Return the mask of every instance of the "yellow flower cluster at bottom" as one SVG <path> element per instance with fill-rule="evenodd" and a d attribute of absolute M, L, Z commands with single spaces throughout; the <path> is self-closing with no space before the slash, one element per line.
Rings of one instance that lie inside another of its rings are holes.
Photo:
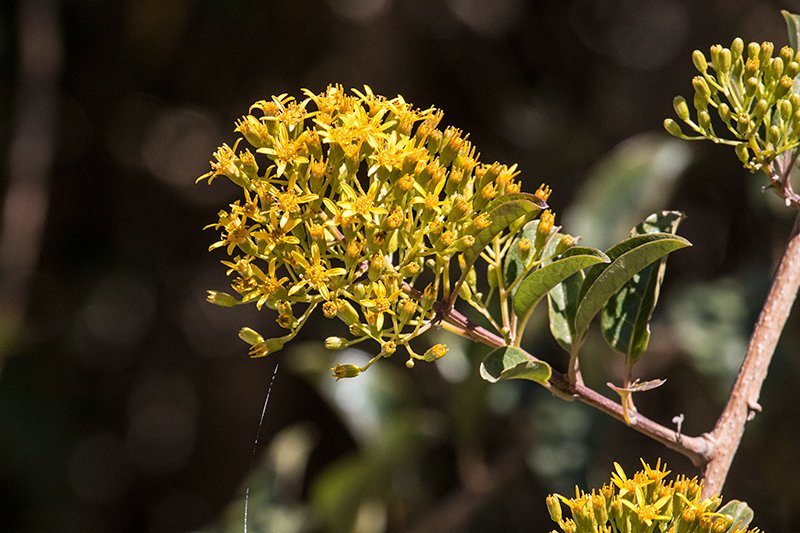
<path fill-rule="evenodd" d="M 644 468 L 629 479 L 620 465 L 616 463 L 610 482 L 597 491 L 593 490 L 590 494 L 576 489 L 575 498 L 567 498 L 558 494 L 547 496 L 546 503 L 551 518 L 566 533 L 649 533 L 655 531 L 671 533 L 758 533 L 758 528 L 746 530 L 747 524 L 735 523 L 733 516 L 720 512 L 721 496 L 702 498 L 702 483 L 695 477 L 690 479 L 682 475 L 673 481 L 665 482 L 665 477 L 670 473 L 658 461 L 655 470 L 643 461 Z M 572 517 L 562 517 L 562 502 L 570 509 Z"/>

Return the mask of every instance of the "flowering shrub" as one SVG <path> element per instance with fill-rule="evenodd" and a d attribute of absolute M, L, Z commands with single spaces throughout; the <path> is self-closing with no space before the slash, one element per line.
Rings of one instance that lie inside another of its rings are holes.
<path fill-rule="evenodd" d="M 222 175 L 243 188 L 243 198 L 219 213 L 219 220 L 210 227 L 222 230 L 221 238 L 209 249 L 224 248 L 232 260 L 223 262 L 235 277 L 232 285 L 238 296 L 210 290 L 209 301 L 228 306 L 251 302 L 278 310 L 277 324 L 290 331 L 278 339 L 266 339 L 248 328 L 240 336 L 252 345 L 250 354 L 256 358 L 277 351 L 298 333 L 318 305 L 327 318 L 337 318 L 348 326 L 352 338 L 329 337 L 325 345 L 335 350 L 370 338 L 380 344 L 378 357 L 389 356 L 402 346 L 409 355 L 409 366 L 417 359 L 434 360 L 447 353 L 446 346 L 436 345 L 419 355 L 408 343 L 440 320 L 459 295 L 483 308 L 473 266 L 477 254 L 467 252 L 495 238 L 513 220 L 518 228 L 545 208 L 550 189 L 543 185 L 534 195 L 521 193 L 515 166 L 480 164 L 475 148 L 461 131 L 452 127 L 438 129 L 443 113 L 436 109 L 418 110 L 399 96 L 390 100 L 372 93 L 369 88 L 348 96 L 340 86 L 331 86 L 320 95 L 306 91 L 302 102 L 286 95 L 254 103 L 249 114 L 238 121 L 236 131 L 243 136 L 232 146 L 219 147 L 211 171 L 200 178 L 210 181 Z M 531 267 L 553 234 L 553 214 L 545 210 L 538 225 L 536 244 L 525 238 L 519 246 Z M 349 365 L 334 368 L 336 377 L 350 377 L 364 370 Z M 499 237 L 489 255 L 509 247 L 511 239 Z M 573 243 L 570 237 L 559 236 L 558 254 Z M 462 274 L 458 281 L 451 280 L 451 263 L 457 263 Z M 257 161 L 257 154 L 264 154 L 271 165 L 264 170 Z M 237 151 L 242 139 L 251 146 Z"/>

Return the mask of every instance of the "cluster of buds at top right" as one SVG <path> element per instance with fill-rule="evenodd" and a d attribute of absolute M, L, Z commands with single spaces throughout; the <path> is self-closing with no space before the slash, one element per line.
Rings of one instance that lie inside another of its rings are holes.
<path fill-rule="evenodd" d="M 693 62 L 700 74 L 692 79 L 695 94 L 693 100 L 694 114 L 682 95 L 675 98 L 673 104 L 677 116 L 700 136 L 686 136 L 676 121 L 667 118 L 663 124 L 669 133 L 682 139 L 705 139 L 734 146 L 738 157 L 747 168 L 754 171 L 768 165 L 781 153 L 796 148 L 800 142 L 800 89 L 794 80 L 800 71 L 800 54 L 785 45 L 774 58 L 774 46 L 772 42 L 750 43 L 746 49 L 742 40 L 737 37 L 728 49 L 716 44 L 710 48 L 710 62 L 701 51 L 695 50 L 692 56 Z M 717 115 L 730 134 L 723 138 L 715 130 L 712 115 Z"/>

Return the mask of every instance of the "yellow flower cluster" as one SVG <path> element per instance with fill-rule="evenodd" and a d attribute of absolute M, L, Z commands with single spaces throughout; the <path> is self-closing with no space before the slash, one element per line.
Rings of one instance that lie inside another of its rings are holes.
<path fill-rule="evenodd" d="M 611 481 L 598 491 L 593 490 L 590 495 L 578 489 L 574 498 L 567 498 L 558 494 L 548 496 L 546 502 L 551 519 L 566 533 L 649 533 L 655 531 L 673 533 L 758 533 L 758 529 L 746 529 L 748 524 L 742 521 L 741 509 L 747 509 L 746 504 L 739 502 L 731 502 L 720 510 L 721 497 L 716 495 L 706 499 L 701 498 L 702 484 L 695 478 L 690 479 L 682 475 L 673 481 L 665 482 L 664 478 L 670 473 L 660 466 L 660 459 L 654 470 L 642 460 L 644 469 L 629 479 L 619 464 L 615 463 L 616 472 L 612 474 Z M 562 516 L 562 501 L 572 513 L 572 518 Z"/>
<path fill-rule="evenodd" d="M 266 341 L 253 331 L 239 335 L 252 345 L 251 356 L 261 356 L 279 349 L 298 332 L 318 304 L 327 318 L 337 317 L 349 327 L 353 340 L 332 336 L 326 346 L 339 349 L 368 338 L 377 341 L 383 347 L 380 356 L 388 356 L 402 345 L 413 359 L 437 359 L 447 350 L 442 346 L 419 356 L 407 343 L 430 326 L 435 313 L 434 304 L 438 296 L 450 297 L 449 262 L 476 243 L 475 235 L 492 223 L 488 213 L 480 212 L 494 197 L 521 191 L 515 166 L 480 164 L 475 148 L 460 129 L 438 127 L 444 113 L 434 108 L 418 110 L 400 96 L 390 99 L 374 94 L 369 87 L 350 95 L 334 84 L 318 95 L 305 89 L 302 101 L 285 94 L 255 103 L 235 127 L 241 136 L 232 147 L 224 145 L 217 150 L 211 171 L 197 179 L 211 181 L 223 175 L 242 188 L 244 196 L 219 213 L 218 221 L 210 226 L 221 231 L 221 238 L 210 249 L 223 248 L 233 260 L 224 261 L 238 297 L 210 290 L 209 301 L 227 306 L 250 302 L 279 310 L 278 323 L 290 332 L 283 338 Z M 356 372 L 338 369 L 334 375 L 344 378 Z M 419 279 L 427 287 L 421 292 L 413 287 Z M 292 310 L 296 303 L 306 307 L 298 315 Z"/>

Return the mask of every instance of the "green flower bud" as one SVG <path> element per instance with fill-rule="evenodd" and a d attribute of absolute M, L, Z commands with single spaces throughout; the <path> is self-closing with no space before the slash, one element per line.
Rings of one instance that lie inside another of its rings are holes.
<path fill-rule="evenodd" d="M 680 138 L 684 136 L 679 125 L 672 119 L 665 119 L 663 124 L 666 131 L 670 134 Z"/>
<path fill-rule="evenodd" d="M 755 77 L 751 77 L 746 80 L 745 85 L 745 92 L 748 97 L 753 97 L 756 93 L 759 87 L 759 80 Z"/>
<path fill-rule="evenodd" d="M 768 129 L 767 134 L 767 141 L 775 147 L 779 145 L 781 137 L 781 129 L 777 126 L 773 125 Z"/>
<path fill-rule="evenodd" d="M 784 62 L 780 57 L 776 57 L 771 60 L 769 67 L 767 72 L 770 80 L 779 78 L 782 76 L 784 69 Z"/>
<path fill-rule="evenodd" d="M 690 114 L 689 108 L 687 103 L 684 97 L 680 96 L 676 96 L 673 101 L 673 106 L 675 111 L 677 115 L 681 120 L 685 121 L 689 120 Z"/>
<path fill-rule="evenodd" d="M 789 100 L 792 104 L 793 112 L 797 112 L 800 111 L 800 95 L 796 94 L 792 94 L 789 98 Z"/>
<path fill-rule="evenodd" d="M 497 283 L 497 271 L 495 265 L 489 265 L 487 268 L 487 277 L 490 288 L 494 289 L 498 286 Z"/>
<path fill-rule="evenodd" d="M 740 143 L 735 146 L 735 150 L 736 154 L 740 161 L 744 164 L 748 164 L 750 157 L 748 148 L 746 143 Z"/>
<path fill-rule="evenodd" d="M 731 52 L 731 58 L 733 63 L 735 64 L 739 61 L 737 60 L 742 57 L 743 50 L 744 48 L 744 44 L 742 39 L 737 37 L 732 43 L 730 48 Z"/>
<path fill-rule="evenodd" d="M 703 131 L 706 132 L 713 133 L 713 130 L 709 113 L 705 110 L 703 110 L 698 112 L 698 124 Z"/>
<path fill-rule="evenodd" d="M 226 307 L 233 307 L 241 302 L 234 297 L 226 293 L 210 290 L 209 289 L 207 297 L 207 301 L 215 305 Z"/>
<path fill-rule="evenodd" d="M 530 240 L 526 238 L 521 238 L 517 244 L 518 252 L 518 256 L 521 261 L 526 262 L 531 253 L 532 244 Z"/>
<path fill-rule="evenodd" d="M 330 336 L 325 339 L 324 344 L 326 349 L 333 350 L 339 350 L 347 347 L 350 345 L 350 341 L 345 338 L 334 336 Z"/>
<path fill-rule="evenodd" d="M 360 322 L 360 318 L 358 313 L 352 305 L 347 300 L 341 299 L 337 299 L 335 303 L 337 307 L 337 317 L 344 323 L 349 326 L 356 324 Z"/>
<path fill-rule="evenodd" d="M 793 61 L 794 57 L 794 51 L 790 46 L 785 46 L 780 49 L 779 56 L 785 64 L 789 65 L 788 64 Z"/>
<path fill-rule="evenodd" d="M 695 67 L 699 72 L 704 73 L 707 71 L 708 64 L 706 59 L 703 53 L 699 50 L 695 50 L 692 54 L 692 60 Z"/>
<path fill-rule="evenodd" d="M 792 116 L 791 122 L 792 128 L 796 136 L 800 133 L 800 111 L 796 111 Z"/>
<path fill-rule="evenodd" d="M 693 100 L 694 107 L 698 111 L 702 111 L 707 109 L 709 101 L 707 97 L 706 97 L 700 93 L 695 93 Z"/>
<path fill-rule="evenodd" d="M 252 346 L 264 342 L 264 338 L 260 334 L 248 327 L 243 327 L 239 332 L 239 338 Z"/>
<path fill-rule="evenodd" d="M 724 122 L 729 123 L 731 118 L 731 112 L 729 106 L 725 103 L 721 103 L 718 108 L 718 112 L 720 117 Z"/>
<path fill-rule="evenodd" d="M 434 361 L 444 356 L 449 350 L 444 344 L 436 344 L 425 352 L 423 356 L 424 360 L 428 362 Z"/>
<path fill-rule="evenodd" d="M 782 98 L 793 88 L 794 80 L 788 76 L 782 76 L 775 90 L 775 98 Z"/>
<path fill-rule="evenodd" d="M 605 525 L 608 520 L 607 507 L 605 498 L 602 494 L 592 494 L 592 502 L 594 513 L 596 523 L 600 525 Z"/>
<path fill-rule="evenodd" d="M 337 378 L 337 380 L 344 378 L 349 378 L 358 376 L 362 372 L 361 368 L 355 365 L 350 364 L 344 365 L 337 364 L 334 368 L 330 368 L 333 373 L 332 376 Z"/>
<path fill-rule="evenodd" d="M 569 234 L 563 236 L 561 240 L 557 246 L 555 251 L 556 255 L 561 255 L 565 251 L 570 248 L 575 244 L 574 238 Z"/>
<path fill-rule="evenodd" d="M 704 515 L 700 520 L 696 529 L 696 533 L 711 533 L 711 529 L 713 524 L 713 517 L 709 515 Z"/>
<path fill-rule="evenodd" d="M 761 64 L 765 66 L 772 56 L 774 49 L 774 43 L 766 41 L 761 44 L 760 51 L 758 57 Z"/>
<path fill-rule="evenodd" d="M 562 521 L 562 509 L 561 504 L 558 498 L 554 495 L 549 495 L 546 499 L 546 505 L 550 516 L 553 521 L 558 524 Z"/>
<path fill-rule="evenodd" d="M 263 341 L 252 346 L 249 352 L 250 358 L 259 358 L 280 351 L 286 342 L 281 338 L 272 338 Z"/>
<path fill-rule="evenodd" d="M 757 103 L 754 110 L 754 116 L 757 121 L 761 121 L 766 114 L 769 108 L 767 101 L 761 98 Z"/>
<path fill-rule="evenodd" d="M 750 123 L 750 117 L 747 113 L 743 112 L 738 115 L 736 128 L 738 133 L 741 135 L 745 135 L 749 129 Z"/>
<path fill-rule="evenodd" d="M 790 77 L 788 78 L 794 79 L 800 72 L 800 63 L 794 61 L 790 61 L 792 62 L 787 63 L 784 71 L 784 75 Z"/>
<path fill-rule="evenodd" d="M 423 315 L 432 308 L 437 296 L 437 292 L 438 292 L 433 283 L 430 283 L 423 292 L 423 295 L 420 301 L 421 305 L 423 309 Z"/>
<path fill-rule="evenodd" d="M 701 95 L 707 100 L 710 96 L 711 93 L 708 85 L 705 79 L 699 76 L 695 76 L 692 81 L 692 84 L 694 88 L 696 93 Z"/>
<path fill-rule="evenodd" d="M 781 116 L 783 120 L 789 120 L 793 112 L 793 106 L 789 100 L 781 100 L 778 107 Z"/>
<path fill-rule="evenodd" d="M 723 48 L 720 57 L 721 72 L 727 74 L 731 70 L 732 62 L 732 57 L 731 52 L 728 48 Z"/>
<path fill-rule="evenodd" d="M 755 58 L 757 59 L 760 53 L 760 48 L 759 44 L 755 42 L 752 42 L 748 44 L 748 58 Z"/>
<path fill-rule="evenodd" d="M 710 48 L 712 65 L 716 71 L 721 74 L 727 74 L 731 66 L 731 51 L 717 44 Z M 696 55 L 693 52 L 693 61 Z"/>
<path fill-rule="evenodd" d="M 359 323 L 349 325 L 348 329 L 349 333 L 357 337 L 363 337 L 369 334 L 369 328 L 363 324 Z"/>

